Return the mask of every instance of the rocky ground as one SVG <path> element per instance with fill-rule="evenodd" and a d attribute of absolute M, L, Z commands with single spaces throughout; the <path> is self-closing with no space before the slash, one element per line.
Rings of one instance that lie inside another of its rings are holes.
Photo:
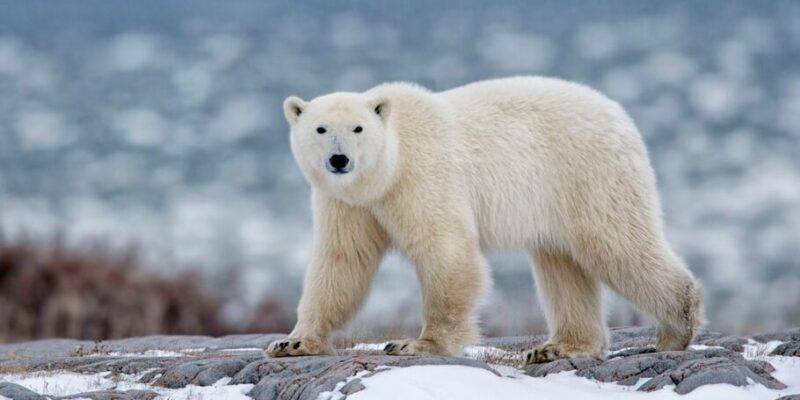
<path fill-rule="evenodd" d="M 520 367 L 521 351 L 544 341 L 544 336 L 488 338 L 483 345 L 466 349 L 464 357 L 402 357 L 382 355 L 380 344 L 361 344 L 332 356 L 269 359 L 262 352 L 269 343 L 283 335 L 236 335 L 217 338 L 198 336 L 155 336 L 98 342 L 67 340 L 52 340 L 0 345 L 0 398 L 23 399 L 118 399 L 193 398 L 192 393 L 202 398 L 203 388 L 213 387 L 223 393 L 258 399 L 317 399 L 321 395 L 341 399 L 365 389 L 364 380 L 393 368 L 423 365 L 459 365 L 481 369 L 501 377 L 511 366 Z M 773 356 L 800 357 L 800 328 L 749 337 L 730 336 L 708 332 L 699 334 L 690 350 L 679 352 L 656 352 L 652 346 L 654 331 L 649 328 L 622 328 L 612 330 L 611 353 L 606 360 L 572 359 L 528 366 L 517 370 L 531 377 L 544 377 L 570 370 L 577 376 L 603 383 L 615 383 L 640 392 L 671 390 L 678 394 L 687 394 L 704 385 L 725 383 L 736 386 L 760 385 L 784 395 L 787 385 L 772 374 L 776 370 L 769 361 Z M 60 377 L 95 377 L 84 384 L 59 384 L 36 377 L 54 377 L 57 372 Z"/>

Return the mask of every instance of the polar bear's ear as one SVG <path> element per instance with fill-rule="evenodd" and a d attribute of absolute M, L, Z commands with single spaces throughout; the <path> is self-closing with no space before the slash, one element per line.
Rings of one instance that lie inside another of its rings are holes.
<path fill-rule="evenodd" d="M 291 124 L 295 123 L 304 111 L 307 105 L 305 101 L 295 96 L 288 96 L 283 103 L 283 107 L 286 120 Z"/>
<path fill-rule="evenodd" d="M 377 97 L 379 98 L 372 99 L 369 103 L 369 107 L 385 122 L 386 122 L 390 113 L 390 103 L 388 99 L 384 97 Z"/>

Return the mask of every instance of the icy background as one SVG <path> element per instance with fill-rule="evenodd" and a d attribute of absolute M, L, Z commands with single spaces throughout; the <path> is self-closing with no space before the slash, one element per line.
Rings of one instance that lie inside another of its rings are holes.
<path fill-rule="evenodd" d="M 645 136 L 659 180 L 669 238 L 704 282 L 708 317 L 713 328 L 751 332 L 800 322 L 800 2 L 672 2 L 606 1 L 593 5 L 579 1 L 527 3 L 405 1 L 400 9 L 379 2 L 208 2 L 0 1 L 0 228 L 7 235 L 27 234 L 49 236 L 62 231 L 73 241 L 100 239 L 117 246 L 137 243 L 156 264 L 164 259 L 201 267 L 213 278 L 225 266 L 242 268 L 242 299 L 231 304 L 232 319 L 267 293 L 295 306 L 310 245 L 308 189 L 291 156 L 280 104 L 291 93 L 307 98 L 335 90 L 363 90 L 386 80 L 411 80 L 438 91 L 479 79 L 519 74 L 553 75 L 593 85 L 626 106 Z M 492 256 L 496 289 L 484 309 L 490 333 L 516 333 L 542 326 L 526 258 L 513 253 Z M 411 268 L 394 255 L 385 263 L 366 308 L 352 330 L 376 326 L 398 327 L 418 323 L 418 288 Z M 614 323 L 638 323 L 628 306 L 612 298 Z"/>

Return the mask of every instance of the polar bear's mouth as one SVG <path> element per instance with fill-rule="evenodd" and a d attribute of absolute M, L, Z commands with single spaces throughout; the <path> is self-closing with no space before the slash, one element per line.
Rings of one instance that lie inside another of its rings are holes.
<path fill-rule="evenodd" d="M 346 174 L 352 170 L 353 162 L 344 154 L 332 154 L 328 159 L 326 163 L 326 167 L 328 171 L 337 174 Z"/>

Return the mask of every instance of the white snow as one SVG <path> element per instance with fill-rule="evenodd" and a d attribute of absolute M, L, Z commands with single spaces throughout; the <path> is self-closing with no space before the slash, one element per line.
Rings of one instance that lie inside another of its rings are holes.
<path fill-rule="evenodd" d="M 366 389 L 346 397 L 351 400 L 391 399 L 442 400 L 476 400 L 492 398 L 501 399 L 557 399 L 679 399 L 728 400 L 773 399 L 782 395 L 800 392 L 800 362 L 781 357 L 787 360 L 773 360 L 776 367 L 775 376 L 789 385 L 786 390 L 771 390 L 759 385 L 753 385 L 743 388 L 725 384 L 719 384 L 703 386 L 683 396 L 674 392 L 673 387 L 666 387 L 658 391 L 647 393 L 635 391 L 639 384 L 632 386 L 624 386 L 613 383 L 603 383 L 576 376 L 574 372 L 565 372 L 542 378 L 533 378 L 505 368 L 501 377 L 483 369 L 461 366 L 418 366 L 402 368 L 391 368 L 367 378 L 361 378 Z M 338 399 L 332 393 L 319 399 Z"/>
<path fill-rule="evenodd" d="M 55 396 L 62 396 L 91 391 L 114 389 L 115 383 L 107 377 L 111 373 L 101 373 L 88 375 L 84 375 L 72 372 L 56 372 L 54 373 L 38 373 L 19 375 L 0 375 L 0 381 L 10 382 L 20 385 L 40 394 Z"/>
<path fill-rule="evenodd" d="M 463 349 L 463 356 L 469 358 L 480 360 L 496 360 L 501 359 L 511 361 L 519 359 L 521 362 L 521 355 L 516 352 L 511 352 L 491 346 L 468 346 Z M 388 342 L 383 342 L 381 343 L 357 343 L 348 350 L 373 352 L 382 351 Z"/>
<path fill-rule="evenodd" d="M 463 349 L 464 357 L 487 361 L 499 360 L 501 359 L 509 362 L 522 360 L 522 353 L 518 352 L 511 352 L 501 349 L 489 346 L 468 346 Z"/>
<path fill-rule="evenodd" d="M 184 355 L 183 353 L 173 351 L 159 350 L 147 350 L 147 351 L 136 353 L 129 353 L 117 352 L 101 353 L 93 354 L 96 356 L 107 356 L 130 357 L 134 358 L 139 357 L 180 357 Z"/>
<path fill-rule="evenodd" d="M 767 355 L 784 342 L 775 340 L 764 343 L 757 342 L 751 339 L 750 339 L 748 344 L 744 345 L 744 349 L 743 354 L 745 358 L 752 359 L 764 359 L 770 361 L 772 358 Z"/>
<path fill-rule="evenodd" d="M 464 366 L 446 365 L 412 366 L 403 368 L 379 366 L 380 373 L 373 374 L 363 371 L 338 384 L 332 391 L 320 394 L 318 400 L 340 400 L 345 398 L 340 389 L 351 380 L 359 378 L 366 389 L 346 397 L 351 400 L 393 399 L 442 400 L 475 400 L 491 398 L 515 400 L 520 399 L 578 399 L 597 400 L 606 399 L 707 400 L 772 399 L 785 395 L 800 392 L 800 360 L 796 357 L 767 356 L 781 341 L 762 343 L 752 341 L 745 345 L 745 358 L 769 361 L 775 368 L 774 377 L 787 385 L 785 390 L 773 390 L 754 384 L 743 388 L 725 384 L 705 385 L 683 396 L 676 394 L 671 386 L 649 393 L 635 391 L 646 379 L 632 386 L 605 383 L 577 376 L 573 370 L 540 378 L 525 376 L 521 370 L 507 365 L 492 365 L 499 375 L 483 369 Z M 108 372 L 84 375 L 63 371 L 0 375 L 0 381 L 15 383 L 44 395 L 63 396 L 98 390 L 153 390 L 164 399 L 246 399 L 253 385 L 229 385 L 231 378 L 223 378 L 210 387 L 190 385 L 181 389 L 167 389 L 137 382 L 147 371 L 137 375 L 114 375 Z M 488 356 L 508 359 L 512 353 L 490 346 L 470 346 L 463 351 L 466 357 L 484 359 Z M 205 348 L 191 348 L 178 351 L 157 350 L 140 353 L 105 353 L 130 357 L 151 356 L 179 356 L 186 353 L 199 352 Z M 371 343 L 352 346 L 356 350 L 381 350 L 386 343 Z M 261 351 L 261 348 L 236 348 L 224 350 L 230 352 Z M 693 345 L 692 349 L 706 349 L 714 346 Z"/>
<path fill-rule="evenodd" d="M 362 351 L 382 351 L 388 342 L 384 342 L 382 343 L 359 343 L 350 348 L 351 350 Z"/>
<path fill-rule="evenodd" d="M 251 390 L 254 384 L 228 385 L 232 378 L 223 378 L 212 385 L 205 387 L 190 385 L 180 389 L 168 389 L 136 382 L 143 375 L 127 375 L 123 374 L 115 376 L 108 372 L 87 375 L 83 375 L 71 372 L 57 371 L 45 373 L 0 375 L 0 381 L 15 383 L 41 394 L 51 396 L 64 396 L 77 394 L 90 391 L 107 390 L 116 390 L 120 391 L 133 390 L 151 390 L 160 394 L 160 399 L 179 400 L 223 399 L 227 400 L 250 399 L 245 394 Z"/>
<path fill-rule="evenodd" d="M 188 354 L 204 352 L 207 348 L 190 348 L 188 349 L 183 349 L 178 351 L 162 350 L 148 350 L 140 352 L 119 352 L 115 351 L 107 352 L 98 352 L 86 355 L 90 357 L 126 357 L 130 358 L 153 357 L 181 357 Z"/>
<path fill-rule="evenodd" d="M 504 365 L 494 365 L 500 376 L 479 368 L 450 365 L 416 366 L 402 368 L 382 366 L 383 371 L 366 378 L 364 373 L 355 375 L 348 380 L 359 378 L 366 388 L 346 398 L 351 400 L 394 399 L 438 400 L 525 399 L 588 399 L 684 399 L 721 400 L 772 399 L 788 394 L 800 392 L 800 359 L 793 357 L 767 356 L 781 341 L 762 343 L 751 341 L 745 348 L 744 357 L 769 361 L 777 369 L 772 375 L 789 386 L 783 390 L 772 390 L 756 384 L 745 387 L 737 387 L 725 384 L 705 385 L 685 395 L 674 393 L 674 386 L 669 386 L 654 392 L 637 392 L 637 388 L 647 380 L 642 379 L 634 386 L 625 386 L 614 383 L 605 383 L 576 376 L 574 371 L 553 374 L 543 378 L 529 377 L 516 368 Z M 473 346 L 465 349 L 465 356 L 479 359 L 487 356 L 508 357 L 511 353 L 493 347 Z M 320 395 L 318 400 L 339 400 L 345 398 L 340 391 L 347 381 L 338 384 L 334 390 Z M 386 343 L 358 344 L 351 349 L 360 350 L 381 350 Z M 716 348 L 716 346 L 692 345 L 693 350 Z"/>

